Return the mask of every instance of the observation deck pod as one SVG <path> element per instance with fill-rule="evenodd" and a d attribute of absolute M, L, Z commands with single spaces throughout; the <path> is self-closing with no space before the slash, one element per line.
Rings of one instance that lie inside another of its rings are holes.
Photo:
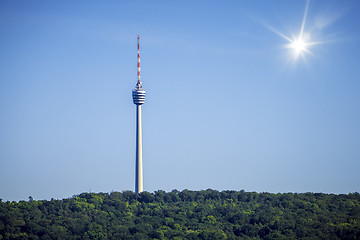
<path fill-rule="evenodd" d="M 133 103 L 137 105 L 142 105 L 145 101 L 145 90 L 140 86 L 142 85 L 138 83 L 133 91 L 132 90 Z"/>

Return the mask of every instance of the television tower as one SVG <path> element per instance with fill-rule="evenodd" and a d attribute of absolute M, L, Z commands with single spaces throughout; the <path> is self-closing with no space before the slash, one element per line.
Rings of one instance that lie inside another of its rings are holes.
<path fill-rule="evenodd" d="M 136 158 L 135 181 L 135 193 L 141 193 L 143 190 L 143 180 L 142 157 L 142 138 L 141 115 L 141 105 L 144 103 L 145 99 L 145 91 L 142 87 L 142 84 L 140 80 L 140 68 L 139 35 L 138 36 L 138 48 L 137 57 L 138 61 L 137 66 L 137 83 L 135 87 L 132 91 L 133 102 L 136 106 L 137 108 L 136 121 Z"/>

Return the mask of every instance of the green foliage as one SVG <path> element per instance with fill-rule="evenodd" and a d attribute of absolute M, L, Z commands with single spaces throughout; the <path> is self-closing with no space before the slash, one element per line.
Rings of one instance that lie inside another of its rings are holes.
<path fill-rule="evenodd" d="M 210 189 L 201 191 L 184 190 L 180 192 L 175 189 L 171 192 L 157 191 L 153 193 L 145 192 L 137 194 L 130 191 L 106 193 L 83 193 L 64 200 L 38 201 L 34 200 L 15 202 L 0 202 L 0 240 L 15 239 L 185 239 L 360 239 L 360 194 L 356 193 L 338 195 L 317 193 L 304 193 L 300 194 L 292 193 L 279 194 L 229 191 L 220 192 Z"/>

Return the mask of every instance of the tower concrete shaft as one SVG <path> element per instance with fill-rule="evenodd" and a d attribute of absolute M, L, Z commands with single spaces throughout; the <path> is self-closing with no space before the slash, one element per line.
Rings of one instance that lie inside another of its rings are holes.
<path fill-rule="evenodd" d="M 135 193 L 141 193 L 143 190 L 143 176 L 142 157 L 142 133 L 141 114 L 141 105 L 137 105 L 136 127 L 136 170 L 135 189 Z"/>

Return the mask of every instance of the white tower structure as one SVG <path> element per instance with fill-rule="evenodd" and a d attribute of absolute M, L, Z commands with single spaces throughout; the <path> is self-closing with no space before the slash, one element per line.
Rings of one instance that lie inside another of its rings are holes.
<path fill-rule="evenodd" d="M 139 35 L 138 36 L 138 48 L 137 57 L 138 61 L 137 66 L 137 83 L 135 87 L 132 92 L 133 101 L 137 108 L 136 121 L 136 159 L 135 182 L 135 193 L 141 193 L 143 190 L 143 179 L 142 156 L 142 138 L 141 115 L 141 105 L 144 103 L 145 99 L 145 91 L 142 87 L 142 84 L 140 80 L 140 68 Z"/>

